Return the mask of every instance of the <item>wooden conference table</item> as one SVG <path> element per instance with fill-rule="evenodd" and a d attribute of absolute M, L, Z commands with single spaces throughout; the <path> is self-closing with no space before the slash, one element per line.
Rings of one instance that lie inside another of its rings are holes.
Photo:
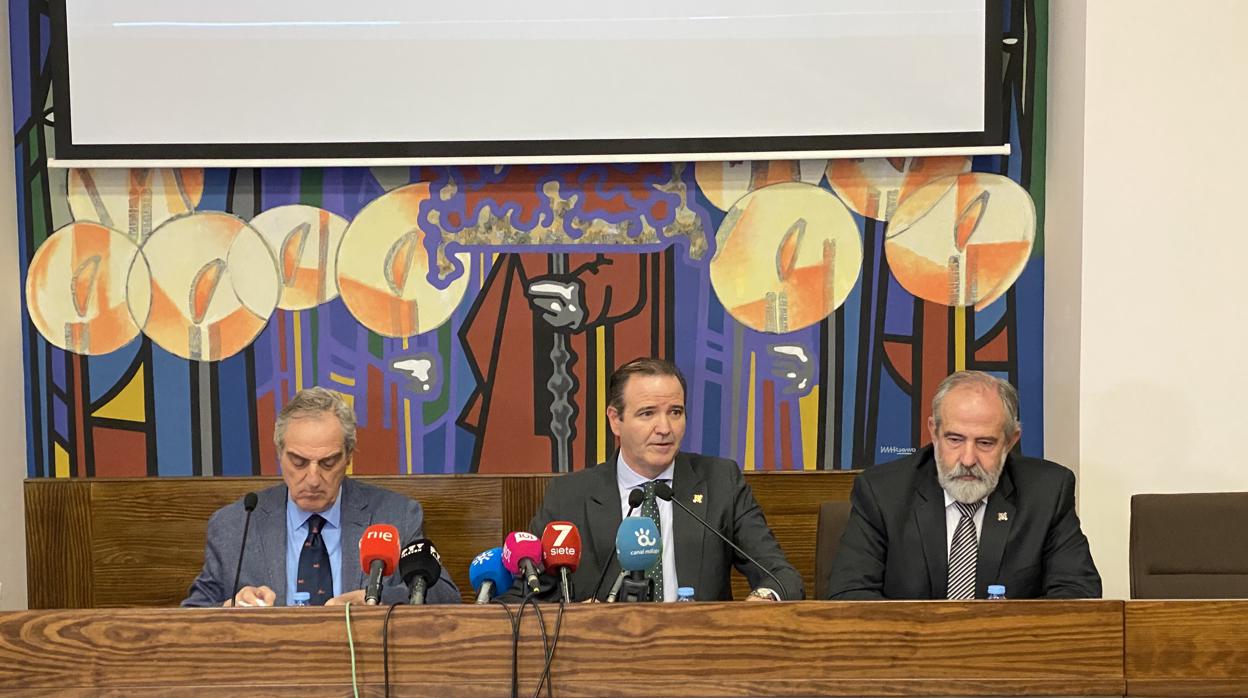
<path fill-rule="evenodd" d="M 575 605 L 567 607 L 551 675 L 556 696 L 1040 695 L 1248 695 L 1248 602 L 983 601 L 979 602 L 834 602 Z M 117 695 L 350 695 L 351 654 L 344 609 L 142 609 L 27 610 L 0 614 L 0 692 L 53 695 L 110 693 Z M 506 696 L 511 692 L 511 623 L 501 606 L 397 607 L 389 626 L 390 682 L 395 695 L 450 696 Z M 383 694 L 382 627 L 385 609 L 353 606 L 350 614 L 357 676 L 363 695 Z M 532 695 L 544 663 L 538 626 L 531 606 L 522 620 L 519 659 L 520 695 Z M 542 606 L 547 628 L 553 632 L 558 606 Z"/>

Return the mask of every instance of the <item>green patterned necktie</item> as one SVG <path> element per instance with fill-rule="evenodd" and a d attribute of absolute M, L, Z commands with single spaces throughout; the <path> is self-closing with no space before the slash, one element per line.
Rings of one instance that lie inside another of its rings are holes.
<path fill-rule="evenodd" d="M 643 491 L 644 497 L 640 510 L 640 514 L 650 518 L 654 523 L 656 529 L 659 533 L 659 540 L 662 541 L 662 528 L 655 493 L 656 481 L 652 481 L 645 484 Z M 654 588 L 654 596 L 653 601 L 662 602 L 664 598 L 663 573 L 663 565 L 662 554 L 659 559 L 651 568 L 646 570 L 646 577 L 653 580 Z"/>

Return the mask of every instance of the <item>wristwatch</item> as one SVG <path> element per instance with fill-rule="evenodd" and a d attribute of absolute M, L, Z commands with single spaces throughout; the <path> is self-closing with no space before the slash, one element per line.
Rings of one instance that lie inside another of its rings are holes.
<path fill-rule="evenodd" d="M 778 593 L 769 588 L 761 587 L 750 592 L 749 596 L 761 598 L 773 601 L 780 601 L 781 599 Z"/>

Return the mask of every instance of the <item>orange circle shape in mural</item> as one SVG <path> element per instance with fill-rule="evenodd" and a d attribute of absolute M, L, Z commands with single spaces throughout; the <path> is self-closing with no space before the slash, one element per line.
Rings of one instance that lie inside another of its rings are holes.
<path fill-rule="evenodd" d="M 38 249 L 28 267 L 26 286 L 27 308 L 35 327 L 48 342 L 64 350 L 85 355 L 100 355 L 115 351 L 135 339 L 140 332 L 127 307 L 126 279 L 133 260 L 138 256 L 138 248 L 121 232 L 91 222 L 76 222 L 61 228 L 48 237 Z"/>
<path fill-rule="evenodd" d="M 925 187 L 934 180 L 969 172 L 971 167 L 971 159 L 964 156 L 841 159 L 829 160 L 826 172 L 832 189 L 849 208 L 860 215 L 883 221 L 889 220 L 899 206 L 918 193 L 921 198 L 911 203 L 916 206 L 930 206 L 941 192 Z"/>
<path fill-rule="evenodd" d="M 716 236 L 717 251 L 710 264 L 710 278 L 719 300 L 737 321 L 755 330 L 774 333 L 797 331 L 820 321 L 842 304 L 856 283 L 862 262 L 862 245 L 859 231 L 851 214 L 842 202 L 823 188 L 801 183 L 788 183 L 769 186 L 744 196 L 727 212 Z"/>
<path fill-rule="evenodd" d="M 287 310 L 309 309 L 338 296 L 336 265 L 338 249 L 348 224 L 345 218 L 320 208 L 306 205 L 285 205 L 266 210 L 254 217 L 249 223 L 265 240 L 277 261 L 282 293 L 277 307 Z"/>
<path fill-rule="evenodd" d="M 996 300 L 1016 281 L 1028 261 L 1035 238 L 1036 214 L 1032 199 L 1024 189 L 1005 176 L 983 173 L 970 173 L 934 181 L 913 197 L 899 207 L 886 232 L 885 250 L 890 268 L 900 284 L 913 295 L 932 302 L 955 307 L 972 306 L 979 310 Z M 917 203 L 929 198 L 935 202 L 931 205 Z"/>
<path fill-rule="evenodd" d="M 259 233 L 244 221 L 228 213 L 208 212 L 172 219 L 155 230 L 140 250 L 146 265 L 134 264 L 127 283 L 130 309 L 142 331 L 165 350 L 189 360 L 214 361 L 227 358 L 247 347 L 265 326 L 279 299 L 279 283 L 274 257 Z"/>
<path fill-rule="evenodd" d="M 201 201 L 204 188 L 203 169 L 70 169 L 67 178 L 67 197 L 74 220 L 96 222 L 120 231 L 137 244 L 142 244 L 155 229 L 171 218 L 192 213 Z"/>
<path fill-rule="evenodd" d="M 425 235 L 418 225 L 420 205 L 429 198 L 429 183 L 416 183 L 394 189 L 368 204 L 349 224 L 338 251 L 337 263 L 338 285 L 342 299 L 351 313 L 361 324 L 381 335 L 394 338 L 408 337 L 435 329 L 447 320 L 463 298 L 468 284 L 467 273 L 451 279 L 447 288 L 438 288 L 429 281 L 430 260 L 425 244 Z M 455 256 L 466 270 L 470 262 L 469 255 L 461 253 Z"/>

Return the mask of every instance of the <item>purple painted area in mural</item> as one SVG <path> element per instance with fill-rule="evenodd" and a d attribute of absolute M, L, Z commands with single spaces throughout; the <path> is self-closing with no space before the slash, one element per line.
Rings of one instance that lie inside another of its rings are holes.
<path fill-rule="evenodd" d="M 61 436 L 67 440 L 69 439 L 68 407 L 64 401 L 58 398 L 53 398 L 53 425 L 54 433 Z"/>
<path fill-rule="evenodd" d="M 884 327 L 884 332 L 890 335 L 909 336 L 913 333 L 914 317 L 914 299 L 898 282 L 895 276 L 890 274 L 888 286 Z"/>

